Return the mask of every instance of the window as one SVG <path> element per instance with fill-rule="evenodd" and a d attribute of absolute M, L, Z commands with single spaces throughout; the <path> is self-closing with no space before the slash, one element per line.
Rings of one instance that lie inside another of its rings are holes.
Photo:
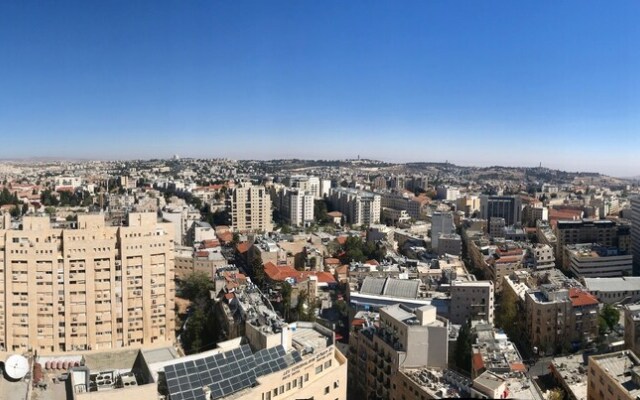
<path fill-rule="evenodd" d="M 323 367 L 324 366 L 320 365 L 316 367 L 315 372 L 317 374 L 321 373 L 323 371 Z"/>
<path fill-rule="evenodd" d="M 326 387 L 325 388 L 324 392 L 325 396 L 327 393 L 328 395 L 330 391 L 330 387 L 328 386 Z"/>

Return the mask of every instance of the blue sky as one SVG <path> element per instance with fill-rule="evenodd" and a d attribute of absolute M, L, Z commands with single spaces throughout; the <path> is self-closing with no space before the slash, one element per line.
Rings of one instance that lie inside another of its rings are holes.
<path fill-rule="evenodd" d="M 360 156 L 392 161 L 445 161 L 466 165 L 543 165 L 572 170 L 592 170 L 624 176 L 640 174 L 640 2 L 636 1 L 262 1 L 15 1 L 0 3 L 0 158 L 36 157 L 127 158 L 167 157 L 175 153 L 185 156 L 245 158 L 340 158 Z"/>

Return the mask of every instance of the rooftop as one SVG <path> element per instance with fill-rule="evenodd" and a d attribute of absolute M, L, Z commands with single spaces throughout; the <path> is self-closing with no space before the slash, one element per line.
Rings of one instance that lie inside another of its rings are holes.
<path fill-rule="evenodd" d="M 393 279 L 389 277 L 385 278 L 365 277 L 359 293 L 364 294 L 384 296 L 406 298 L 415 299 L 419 297 L 420 280 Z"/>
<path fill-rule="evenodd" d="M 631 291 L 640 290 L 640 277 L 632 277 L 628 276 L 626 277 L 596 278 L 583 278 L 586 287 L 589 291 L 600 292 L 608 292 Z"/>
<path fill-rule="evenodd" d="M 572 392 L 573 398 L 582 399 L 587 397 L 587 369 L 584 357 L 580 354 L 561 357 L 556 357 L 552 359 L 550 368 L 555 371 L 555 375 L 561 377 L 566 387 Z"/>
<path fill-rule="evenodd" d="M 430 368 L 407 368 L 400 371 L 405 376 L 420 386 L 422 390 L 429 394 L 434 398 L 447 398 L 468 397 L 469 393 L 459 389 L 460 385 L 468 387 L 472 384 L 470 380 L 452 371 L 448 370 L 443 371 Z M 458 381 L 467 383 L 462 385 L 457 384 Z"/>
<path fill-rule="evenodd" d="M 638 385 L 638 379 L 634 379 L 634 375 L 637 377 L 640 372 L 640 360 L 631 352 L 627 350 L 602 355 L 592 356 L 589 362 L 593 362 L 600 366 L 605 373 L 619 383 L 622 387 L 628 391 L 630 397 L 633 398 L 640 396 L 640 385 Z"/>
<path fill-rule="evenodd" d="M 577 288 L 570 288 L 569 292 L 569 296 L 573 306 L 576 307 L 589 306 L 596 305 L 599 303 L 596 297 L 585 291 L 583 291 Z"/>

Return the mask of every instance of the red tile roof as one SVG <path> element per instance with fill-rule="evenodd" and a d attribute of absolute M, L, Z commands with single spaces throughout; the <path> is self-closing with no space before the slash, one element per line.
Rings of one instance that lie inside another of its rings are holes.
<path fill-rule="evenodd" d="M 333 212 L 328 212 L 327 215 L 334 218 L 338 217 L 342 217 L 344 215 L 341 212 L 337 211 L 331 211 Z"/>
<path fill-rule="evenodd" d="M 478 371 L 484 368 L 484 362 L 483 362 L 481 353 L 474 353 L 472 358 L 473 368 L 476 371 Z"/>
<path fill-rule="evenodd" d="M 577 288 L 570 288 L 569 293 L 570 299 L 574 307 L 578 307 L 592 305 L 596 305 L 599 303 L 596 297 L 588 293 Z"/>
<path fill-rule="evenodd" d="M 205 251 L 199 251 L 197 252 L 196 253 L 196 257 L 207 257 L 209 256 L 209 252 Z"/>
<path fill-rule="evenodd" d="M 516 263 L 521 261 L 522 259 L 522 257 L 518 256 L 504 256 L 499 258 L 495 261 L 497 264 L 512 263 Z"/>
<path fill-rule="evenodd" d="M 223 232 L 217 233 L 219 240 L 225 243 L 230 243 L 233 239 L 233 234 L 229 231 L 225 231 Z"/>
<path fill-rule="evenodd" d="M 220 241 L 218 240 L 206 240 L 202 242 L 202 244 L 201 248 L 211 248 L 220 247 Z"/>
<path fill-rule="evenodd" d="M 330 273 L 326 272 L 304 271 L 299 271 L 290 266 L 283 266 L 279 267 L 271 262 L 264 264 L 264 270 L 266 275 L 273 281 L 283 281 L 288 278 L 292 278 L 299 282 L 307 279 L 312 276 L 316 276 L 319 283 L 336 283 L 335 278 Z"/>
<path fill-rule="evenodd" d="M 326 258 L 324 261 L 325 265 L 338 265 L 340 264 L 340 260 L 337 258 Z"/>
<path fill-rule="evenodd" d="M 239 253 L 245 253 L 251 248 L 252 244 L 253 243 L 247 242 L 242 242 L 238 244 L 236 248 Z"/>
<path fill-rule="evenodd" d="M 373 259 L 369 260 L 368 259 L 365 263 L 365 264 L 372 265 L 376 266 L 380 264 L 379 263 L 377 260 Z"/>
<path fill-rule="evenodd" d="M 515 372 L 526 372 L 526 368 L 524 364 L 520 362 L 516 362 L 511 364 L 510 365 L 511 370 Z"/>

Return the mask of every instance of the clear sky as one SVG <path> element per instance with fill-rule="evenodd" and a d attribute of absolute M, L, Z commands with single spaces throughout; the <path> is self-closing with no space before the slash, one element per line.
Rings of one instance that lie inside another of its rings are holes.
<path fill-rule="evenodd" d="M 345 1 L 318 0 L 265 1 L 27 1 L 0 1 L 0 158 L 47 157 L 108 158 L 140 158 L 180 156 L 246 158 L 340 158 L 361 156 L 389 161 L 448 161 L 463 165 L 542 165 L 576 171 L 590 170 L 625 176 L 640 174 L 640 1 L 625 1 Z"/>

